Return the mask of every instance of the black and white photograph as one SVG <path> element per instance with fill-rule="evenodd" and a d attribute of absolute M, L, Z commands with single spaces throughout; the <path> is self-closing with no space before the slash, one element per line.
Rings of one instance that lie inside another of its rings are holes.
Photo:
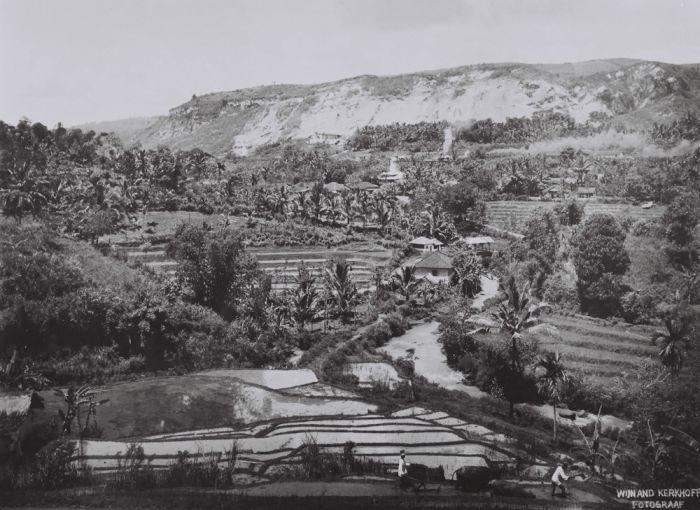
<path fill-rule="evenodd" d="M 397 510 L 401 509 L 572 510 L 700 509 L 700 0 L 0 0 L 0 508 L 146 510 Z"/>

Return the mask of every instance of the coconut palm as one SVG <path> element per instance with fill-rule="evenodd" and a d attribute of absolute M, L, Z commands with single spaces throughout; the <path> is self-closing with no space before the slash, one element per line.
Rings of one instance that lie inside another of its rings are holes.
<path fill-rule="evenodd" d="M 561 357 L 558 352 L 554 353 L 548 352 L 537 362 L 537 367 L 543 369 L 543 373 L 538 376 L 537 384 L 540 394 L 552 403 L 553 411 L 553 440 L 556 441 L 557 437 L 557 404 L 561 399 L 564 386 L 568 380 L 568 375 L 561 361 Z"/>
<path fill-rule="evenodd" d="M 523 374 L 525 369 L 522 349 L 520 347 L 523 332 L 537 324 L 537 316 L 550 307 L 546 305 L 531 305 L 526 288 L 519 289 L 513 275 L 508 281 L 505 291 L 506 299 L 500 304 L 496 313 L 492 313 L 492 317 L 500 323 L 501 330 L 509 334 L 511 338 L 511 342 L 508 355 L 510 359 L 512 375 Z M 514 401 L 509 398 L 509 417 L 513 418 L 514 410 Z"/>
<path fill-rule="evenodd" d="M 353 192 L 349 191 L 346 191 L 340 194 L 340 210 L 342 215 L 345 219 L 349 227 L 355 215 L 355 198 Z"/>
<path fill-rule="evenodd" d="M 691 335 L 695 332 L 689 322 L 683 318 L 679 318 L 675 320 L 668 318 L 665 321 L 666 331 L 656 331 L 652 337 L 651 342 L 655 346 L 659 341 L 661 344 L 661 349 L 659 353 L 659 357 L 662 364 L 675 376 L 679 373 L 682 368 L 685 358 L 685 351 L 690 345 Z"/>
<path fill-rule="evenodd" d="M 410 302 L 411 298 L 415 292 L 418 286 L 418 282 L 415 277 L 415 267 L 407 265 L 401 268 L 392 275 L 392 281 L 396 290 L 405 298 L 407 302 Z"/>
<path fill-rule="evenodd" d="M 308 211 L 307 207 L 308 199 L 308 192 L 303 191 L 297 193 L 296 197 L 292 199 L 289 205 L 289 209 L 291 213 L 293 218 L 300 217 L 303 219 L 308 219 Z"/>
<path fill-rule="evenodd" d="M 287 296 L 287 300 L 290 318 L 297 327 L 299 331 L 303 331 L 306 324 L 314 320 L 318 315 L 320 301 L 315 279 L 310 274 L 306 268 L 303 267 L 299 269 L 299 273 L 296 278 L 295 287 L 288 291 Z"/>
<path fill-rule="evenodd" d="M 322 182 L 319 181 L 314 184 L 309 193 L 307 203 L 308 210 L 310 211 L 310 217 L 317 223 L 319 222 L 323 209 L 325 197 L 324 190 Z"/>
<path fill-rule="evenodd" d="M 355 207 L 356 215 L 360 216 L 362 220 L 363 224 L 363 228 L 366 227 L 371 211 L 372 201 L 370 194 L 365 191 L 357 189 L 355 196 Z"/>
<path fill-rule="evenodd" d="M 34 216 L 40 212 L 42 208 L 48 204 L 48 182 L 40 172 L 34 168 L 27 165 L 14 170 L 6 169 L 2 185 L 5 189 L 0 192 L 0 205 L 3 210 L 3 214 L 15 218 L 19 224 L 25 213 L 29 212 Z"/>
<path fill-rule="evenodd" d="M 327 289 L 334 303 L 338 315 L 343 323 L 348 323 L 353 314 L 353 306 L 357 303 L 358 293 L 356 285 L 352 280 L 350 274 L 352 267 L 345 261 L 338 261 L 325 268 L 325 272 Z"/>
<path fill-rule="evenodd" d="M 329 220 L 334 224 L 336 224 L 337 220 L 343 217 L 342 206 L 342 201 L 340 197 L 336 195 L 334 195 L 325 198 L 322 210 L 322 214 Z"/>
<path fill-rule="evenodd" d="M 436 239 L 444 243 L 451 241 L 456 235 L 454 226 L 445 216 L 437 205 L 429 205 L 421 214 L 421 230 L 422 234 Z"/>
<path fill-rule="evenodd" d="M 373 205 L 373 210 L 377 217 L 377 221 L 383 231 L 392 219 L 394 212 L 394 205 L 392 201 L 387 197 L 378 196 Z"/>

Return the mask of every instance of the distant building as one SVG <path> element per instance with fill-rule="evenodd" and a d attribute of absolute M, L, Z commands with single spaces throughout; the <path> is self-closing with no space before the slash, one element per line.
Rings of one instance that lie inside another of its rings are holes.
<path fill-rule="evenodd" d="M 494 239 L 489 236 L 473 236 L 471 237 L 466 237 L 463 239 L 466 244 L 471 247 L 477 251 L 493 251 Z"/>
<path fill-rule="evenodd" d="M 331 193 L 340 193 L 345 191 L 349 189 L 345 185 L 335 182 L 331 182 L 329 183 L 328 183 L 323 186 L 325 190 Z"/>
<path fill-rule="evenodd" d="M 332 145 L 336 145 L 340 144 L 343 135 L 331 133 L 322 133 L 316 132 L 308 138 L 309 143 L 314 143 Z"/>
<path fill-rule="evenodd" d="M 418 279 L 424 278 L 433 283 L 449 283 L 454 272 L 454 268 L 451 259 L 443 253 L 437 251 L 427 255 L 415 264 L 415 277 Z"/>
<path fill-rule="evenodd" d="M 577 198 L 583 199 L 587 199 L 591 198 L 595 196 L 595 191 L 596 191 L 594 187 L 578 187 L 576 193 Z"/>
<path fill-rule="evenodd" d="M 304 183 L 300 182 L 290 187 L 290 192 L 295 193 L 305 193 L 310 191 L 313 186 L 313 184 L 309 183 Z"/>
<path fill-rule="evenodd" d="M 382 182 L 390 183 L 395 182 L 403 182 L 404 178 L 404 173 L 400 169 L 398 163 L 398 158 L 395 156 L 391 158 L 389 168 L 387 171 L 380 173 L 378 178 Z"/>
<path fill-rule="evenodd" d="M 347 187 L 353 190 L 362 191 L 372 193 L 379 190 L 379 186 L 365 181 L 361 181 L 361 182 L 350 184 L 349 183 Z"/>
<path fill-rule="evenodd" d="M 421 236 L 416 238 L 409 242 L 410 246 L 415 249 L 422 252 L 428 252 L 439 251 L 441 246 L 443 246 L 443 243 L 436 239 Z"/>
<path fill-rule="evenodd" d="M 556 185 L 548 188 L 544 191 L 544 194 L 547 198 L 552 199 L 558 199 L 562 197 L 562 189 L 561 185 Z"/>

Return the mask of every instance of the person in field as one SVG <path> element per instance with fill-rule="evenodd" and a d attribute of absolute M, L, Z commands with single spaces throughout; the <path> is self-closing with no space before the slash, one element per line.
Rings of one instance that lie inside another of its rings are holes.
<path fill-rule="evenodd" d="M 408 466 L 410 465 L 406 459 L 405 450 L 400 450 L 400 457 L 398 463 L 398 468 L 397 473 L 399 477 L 400 483 L 400 487 L 402 490 L 408 486 L 410 486 L 417 494 L 419 485 L 418 481 L 409 476 L 408 471 Z"/>
<path fill-rule="evenodd" d="M 566 497 L 566 488 L 563 481 L 567 481 L 569 477 L 566 472 L 569 467 L 567 463 L 562 464 L 564 465 L 558 464 L 553 474 L 551 479 L 552 483 L 552 497 L 554 497 L 556 493 L 557 488 L 561 488 L 562 497 Z"/>

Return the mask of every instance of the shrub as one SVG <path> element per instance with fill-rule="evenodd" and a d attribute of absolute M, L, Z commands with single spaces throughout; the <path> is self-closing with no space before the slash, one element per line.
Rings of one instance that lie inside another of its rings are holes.
<path fill-rule="evenodd" d="M 43 490 L 59 489 L 88 484 L 93 481 L 93 474 L 87 467 L 75 464 L 76 446 L 74 442 L 65 440 L 58 440 L 51 443 L 38 452 L 27 467 L 15 471 L 3 480 L 3 485 L 7 484 L 12 488 L 27 488 Z"/>
<path fill-rule="evenodd" d="M 473 338 L 467 334 L 471 328 L 467 323 L 452 315 L 451 315 L 442 320 L 440 327 L 440 334 L 439 341 L 442 345 L 442 349 L 446 357 L 449 366 L 456 367 L 461 359 L 468 353 L 472 353 L 476 351 L 477 346 Z"/>
<path fill-rule="evenodd" d="M 408 327 L 408 322 L 405 317 L 401 314 L 397 312 L 393 312 L 387 316 L 384 320 L 390 328 L 392 338 L 393 337 L 403 335 Z"/>
<path fill-rule="evenodd" d="M 142 446 L 131 442 L 123 456 L 119 452 L 117 462 L 117 470 L 109 484 L 116 488 L 125 489 L 140 489 L 151 488 L 156 485 L 156 479 L 155 472 L 151 464 L 151 459 L 146 457 Z"/>
<path fill-rule="evenodd" d="M 578 292 L 574 282 L 563 273 L 557 272 L 547 278 L 543 286 L 543 298 L 546 302 L 568 310 L 579 310 L 580 304 Z"/>
<path fill-rule="evenodd" d="M 634 236 L 645 237 L 660 237 L 663 232 L 662 228 L 656 220 L 638 220 L 632 227 L 631 232 Z"/>
<path fill-rule="evenodd" d="M 554 209 L 555 214 L 558 216 L 559 221 L 562 225 L 569 226 L 578 225 L 581 221 L 583 217 L 585 205 L 574 200 L 565 203 L 557 205 Z"/>
<path fill-rule="evenodd" d="M 650 323 L 656 315 L 656 305 L 661 302 L 662 298 L 658 293 L 646 289 L 642 291 L 632 291 L 627 293 L 620 298 L 621 311 L 623 318 L 628 322 L 635 324 L 646 323 Z"/>
<path fill-rule="evenodd" d="M 380 347 L 386 343 L 392 336 L 391 327 L 383 320 L 368 327 L 368 328 L 365 332 L 364 336 L 370 346 L 375 347 Z"/>
<path fill-rule="evenodd" d="M 332 479 L 339 475 L 343 472 L 343 458 L 337 455 L 322 452 L 314 436 L 307 435 L 304 440 L 301 452 L 300 453 L 304 474 L 307 479 Z"/>

